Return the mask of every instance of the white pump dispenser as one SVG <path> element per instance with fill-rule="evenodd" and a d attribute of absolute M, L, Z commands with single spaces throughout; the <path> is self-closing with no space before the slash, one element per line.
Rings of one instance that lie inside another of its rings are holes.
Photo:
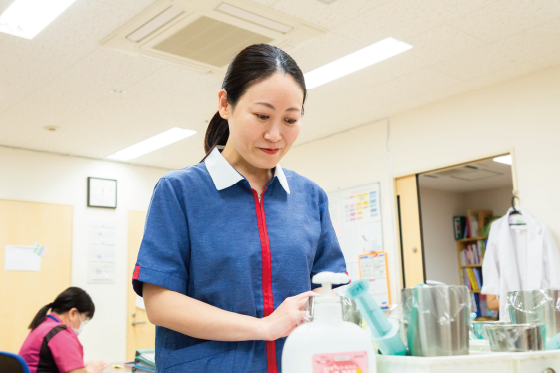
<path fill-rule="evenodd" d="M 322 285 L 323 295 L 314 297 L 314 308 L 313 321 L 299 326 L 288 337 L 285 343 L 282 356 L 282 371 L 292 373 L 313 373 L 336 372 L 340 371 L 356 373 L 376 373 L 376 364 L 374 348 L 369 335 L 357 325 L 350 322 L 343 321 L 341 297 L 332 294 L 332 284 L 348 283 L 349 279 L 347 275 L 343 273 L 322 272 L 314 276 L 312 280 L 313 283 Z"/>

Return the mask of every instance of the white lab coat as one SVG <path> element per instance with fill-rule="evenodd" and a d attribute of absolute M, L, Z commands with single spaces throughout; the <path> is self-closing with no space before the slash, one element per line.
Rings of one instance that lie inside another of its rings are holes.
<path fill-rule="evenodd" d="M 548 228 L 541 222 L 533 218 L 526 212 L 520 208 L 516 208 L 523 216 L 526 226 L 509 226 L 509 215 L 514 210 L 510 208 L 506 215 L 492 223 L 482 268 L 483 280 L 482 294 L 490 294 L 499 296 L 500 308 L 500 321 L 510 321 L 510 317 L 506 310 L 507 292 L 521 290 L 534 290 L 546 288 L 560 289 L 560 253 Z"/>

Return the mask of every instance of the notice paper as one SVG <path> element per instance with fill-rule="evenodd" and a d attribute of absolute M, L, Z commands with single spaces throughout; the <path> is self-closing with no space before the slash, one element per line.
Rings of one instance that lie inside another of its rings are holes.
<path fill-rule="evenodd" d="M 91 222 L 89 227 L 88 260 L 88 283 L 115 283 L 115 266 L 116 244 L 116 224 L 111 222 Z"/>
<path fill-rule="evenodd" d="M 20 271 L 41 271 L 41 257 L 35 253 L 35 246 L 27 246 L 7 245 L 5 249 L 5 261 L 4 268 L 5 270 Z"/>

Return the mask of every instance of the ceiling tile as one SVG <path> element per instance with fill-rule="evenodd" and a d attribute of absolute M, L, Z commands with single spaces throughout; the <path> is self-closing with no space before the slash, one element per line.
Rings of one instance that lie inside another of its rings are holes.
<path fill-rule="evenodd" d="M 195 135 L 177 142 L 135 159 L 130 162 L 133 163 L 143 165 L 148 165 L 158 167 L 164 167 L 170 169 L 180 169 L 191 165 L 198 164 L 205 156 L 203 145 L 204 139 L 204 133 L 198 133 Z"/>
<path fill-rule="evenodd" d="M 83 0 L 75 3 L 34 38 L 29 40 L 10 35 L 1 43 L 2 52 L 15 54 L 27 58 L 36 59 L 46 63 L 62 66 L 70 66 L 99 47 L 99 40 L 132 17 L 134 13 L 90 0 Z"/>
<path fill-rule="evenodd" d="M 16 122 L 14 123 L 3 120 L 0 120 L 0 129 L 1 133 L 0 140 L 0 145 L 4 146 L 17 147 L 23 147 L 26 142 L 29 142 L 32 136 L 28 131 L 23 131 L 21 125 Z"/>
<path fill-rule="evenodd" d="M 421 61 L 426 64 L 430 64 L 450 58 L 470 50 L 487 45 L 487 43 L 479 39 L 445 24 L 443 24 L 410 38 L 402 39 L 414 47 L 412 49 L 403 54 L 413 61 Z"/>
<path fill-rule="evenodd" d="M 282 0 L 274 3 L 271 7 L 281 12 L 331 30 L 343 23 L 347 22 L 360 15 L 371 10 L 380 5 L 390 0 L 338 0 L 333 3 L 328 5 L 317 0 Z"/>
<path fill-rule="evenodd" d="M 317 136 L 330 132 L 334 126 L 340 131 L 350 128 L 360 123 L 355 122 L 358 118 L 362 121 L 364 117 L 370 120 L 379 119 L 385 112 L 383 107 L 405 100 L 409 97 L 415 96 L 438 89 L 452 86 L 459 83 L 459 80 L 439 73 L 427 68 L 424 68 L 418 71 L 374 87 L 358 86 L 350 92 L 340 92 L 336 95 L 328 96 L 310 96 L 310 100 L 306 106 L 306 114 L 302 129 L 307 126 L 306 133 L 310 127 Z"/>
<path fill-rule="evenodd" d="M 288 53 L 296 62 L 302 71 L 306 73 L 321 66 L 345 56 L 358 50 L 364 47 L 365 45 L 333 33 L 327 33 L 327 34 L 308 43 L 301 47 L 288 51 Z"/>
<path fill-rule="evenodd" d="M 51 80 L 64 71 L 64 67 L 48 64 L 35 59 L 27 59 L 20 56 L 9 54 L 2 54 L 0 61 L 0 102 L 9 102 L 10 105 L 20 100 L 34 90 L 39 88 Z M 10 106 L 5 106 L 4 110 L 8 108 Z M 2 107 L 0 104 L 0 111 Z"/>
<path fill-rule="evenodd" d="M 560 51 L 560 17 L 510 37 L 504 39 L 499 42 L 500 48 L 508 50 L 513 57 L 518 60 L 529 60 L 554 53 Z"/>
<path fill-rule="evenodd" d="M 257 3 L 264 6 L 270 6 L 280 0 L 251 0 L 251 2 Z"/>
<path fill-rule="evenodd" d="M 176 92 L 157 89 L 140 85 L 136 85 L 128 88 L 125 94 L 113 95 L 97 103 L 81 113 L 82 116 L 95 119 L 104 120 L 116 120 L 122 122 L 121 126 L 140 120 L 146 116 L 169 107 L 178 102 L 180 98 Z"/>
<path fill-rule="evenodd" d="M 556 0 L 541 0 L 537 1 L 519 0 L 497 0 L 491 2 L 488 6 L 459 18 L 450 21 L 449 24 L 463 31 L 488 42 L 493 42 L 529 29 L 556 18 L 560 17 L 560 2 Z"/>
<path fill-rule="evenodd" d="M 120 53 L 100 47 L 91 54 L 81 60 L 67 71 L 64 75 L 60 76 L 49 84 L 49 88 L 72 92 L 95 97 L 99 99 L 105 98 L 111 95 L 110 89 L 125 89 L 164 66 L 159 63 L 145 59 L 135 57 Z"/>
<path fill-rule="evenodd" d="M 540 66 L 547 68 L 555 66 L 560 65 L 560 51 L 551 54 L 535 58 L 532 58 L 531 61 Z"/>
<path fill-rule="evenodd" d="M 189 70 L 188 69 L 175 66 L 165 66 L 139 81 L 142 85 L 169 90 L 174 90 L 179 92 L 199 94 L 203 88 L 206 90 L 215 90 L 217 95 L 223 80 L 224 74 L 220 73 L 208 73 L 206 74 Z"/>
<path fill-rule="evenodd" d="M 17 123 L 24 127 L 36 126 L 41 127 L 48 125 L 60 126 L 63 121 L 79 113 L 96 102 L 90 97 L 62 91 L 40 89 L 36 91 L 5 112 L 0 114 L 0 122 L 5 121 L 13 123 Z"/>
<path fill-rule="evenodd" d="M 361 42 L 368 45 L 389 37 L 401 40 L 414 36 L 438 26 L 445 21 L 459 17 L 470 12 L 484 5 L 486 1 L 482 0 L 466 1 L 458 0 L 430 0 L 428 1 L 390 1 L 361 14 L 352 20 L 330 29 L 334 32 Z"/>
<path fill-rule="evenodd" d="M 522 62 L 514 51 L 498 43 L 494 43 L 483 47 L 468 51 L 457 56 L 435 64 L 430 67 L 445 74 L 456 77 L 464 81 L 471 80 L 508 68 L 512 68 L 518 63 Z"/>
<path fill-rule="evenodd" d="M 81 37 L 84 35 L 99 41 L 125 23 L 133 17 L 136 13 L 94 0 L 78 0 L 56 19 L 49 27 L 55 27 L 63 33 L 75 33 Z M 141 0 L 134 0 L 139 2 Z"/>
<path fill-rule="evenodd" d="M 421 59 L 415 59 L 413 54 L 414 48 L 405 52 L 373 65 L 353 73 L 348 76 L 354 80 L 370 86 L 375 86 L 395 79 L 404 76 L 408 75 L 427 66 Z"/>
<path fill-rule="evenodd" d="M 115 7 L 127 10 L 136 13 L 138 13 L 157 1 L 158 0 L 95 0 L 98 2 Z"/>

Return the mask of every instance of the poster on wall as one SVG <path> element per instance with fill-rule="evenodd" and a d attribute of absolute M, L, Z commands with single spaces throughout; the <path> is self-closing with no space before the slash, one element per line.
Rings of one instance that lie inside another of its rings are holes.
<path fill-rule="evenodd" d="M 328 193 L 329 203 L 329 211 L 334 228 L 346 261 L 348 272 L 351 279 L 360 279 L 358 260 L 360 255 L 383 250 L 383 240 L 380 201 L 380 184 L 376 183 Z"/>
<path fill-rule="evenodd" d="M 116 244 L 116 223 L 112 222 L 92 221 L 89 226 L 88 259 L 88 283 L 98 283 L 111 284 L 115 282 L 115 266 Z"/>

